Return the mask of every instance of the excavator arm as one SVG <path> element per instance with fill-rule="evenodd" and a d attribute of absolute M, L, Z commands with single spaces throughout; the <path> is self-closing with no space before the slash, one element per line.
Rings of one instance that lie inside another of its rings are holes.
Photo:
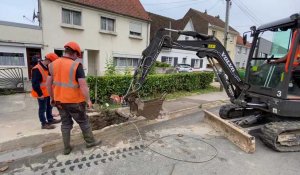
<path fill-rule="evenodd" d="M 218 39 L 214 37 L 191 31 L 180 31 L 169 29 L 160 29 L 156 34 L 154 38 L 146 49 L 142 52 L 142 58 L 139 63 L 134 72 L 133 78 L 131 83 L 124 98 L 125 102 L 129 104 L 131 112 L 135 113 L 138 111 L 140 102 L 138 92 L 142 87 L 151 68 L 154 64 L 159 54 L 163 48 L 176 49 L 184 50 L 195 51 L 197 56 L 201 58 L 206 57 L 211 65 L 216 75 L 233 103 L 242 104 L 246 105 L 242 98 L 240 97 L 242 90 L 246 90 L 250 87 L 242 81 L 240 77 L 236 68 L 230 58 L 227 51 Z M 173 42 L 171 38 L 166 32 L 176 32 L 180 35 L 191 36 L 195 38 L 195 40 Z M 215 60 L 219 63 L 219 65 L 223 71 L 220 71 L 218 66 Z"/>

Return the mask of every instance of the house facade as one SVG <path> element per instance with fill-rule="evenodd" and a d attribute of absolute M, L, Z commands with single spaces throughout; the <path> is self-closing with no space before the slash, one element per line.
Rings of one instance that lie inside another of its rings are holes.
<path fill-rule="evenodd" d="M 27 80 L 30 76 L 33 65 L 31 65 L 31 59 L 35 56 L 40 58 L 41 52 L 42 47 L 43 49 L 42 31 L 41 27 L 31 25 L 14 23 L 12 22 L 0 21 L 0 68 L 22 68 L 23 77 Z M 16 76 L 14 75 L 2 75 L 1 73 L 0 78 L 7 76 L 9 76 L 5 78 L 10 78 L 10 76 Z"/>
<path fill-rule="evenodd" d="M 31 67 L 29 66 L 32 54 L 27 57 L 28 53 L 24 51 L 27 48 L 37 48 L 35 51 L 40 53 L 41 57 L 50 52 L 54 52 L 60 56 L 64 55 L 64 44 L 70 41 L 75 41 L 81 46 L 83 58 L 82 61 L 85 72 L 89 75 L 103 75 L 108 61 L 114 61 L 118 69 L 124 69 L 128 67 L 136 66 L 143 50 L 144 50 L 149 43 L 150 33 L 150 20 L 148 14 L 144 9 L 139 0 L 113 0 L 109 1 L 103 0 L 39 0 L 39 26 L 34 26 L 29 29 L 18 26 L 13 26 L 15 30 L 21 30 L 20 34 L 12 31 L 11 26 L 2 26 L 0 22 L 0 28 L 7 28 L 7 34 L 0 33 L 0 41 L 4 40 L 11 44 L 14 39 L 16 43 L 23 43 L 23 52 L 25 64 L 22 65 L 25 71 L 30 72 Z M 28 73 L 23 75 L 26 79 L 31 77 Z M 29 47 L 25 43 L 35 43 Z M 0 61 L 0 67 L 4 67 Z"/>
<path fill-rule="evenodd" d="M 236 68 L 246 68 L 247 63 L 250 50 L 251 46 L 251 44 L 247 42 L 244 46 L 243 41 L 243 40 L 241 36 L 238 36 L 236 44 L 236 49 L 235 60 L 234 58 L 235 62 Z"/>
<path fill-rule="evenodd" d="M 143 7 L 138 0 L 115 0 L 111 1 L 99 0 L 83 1 L 85 0 L 69 0 L 65 1 L 51 0 L 40 0 L 42 17 L 42 25 L 45 45 L 44 52 L 54 52 L 61 54 L 65 43 L 69 41 L 75 41 L 79 43 L 83 52 L 83 67 L 88 75 L 103 75 L 105 70 L 106 65 L 111 59 L 115 62 L 118 68 L 122 68 L 135 66 L 140 58 L 143 50 L 148 45 L 150 28 L 149 18 Z M 131 9 L 125 4 L 132 4 Z"/>
<path fill-rule="evenodd" d="M 151 25 L 151 38 L 153 38 L 156 31 L 160 28 L 170 28 L 180 30 L 196 31 L 197 32 L 209 35 L 213 35 L 223 43 L 224 41 L 224 32 L 225 22 L 220 19 L 218 15 L 215 17 L 207 14 L 207 12 L 203 13 L 194 9 L 190 9 L 185 15 L 182 19 L 177 20 L 170 18 L 151 13 L 148 14 L 152 20 Z M 195 52 L 189 51 L 185 51 L 174 49 L 161 50 L 162 51 L 158 58 L 159 61 L 166 62 L 171 65 L 174 66 L 181 63 L 190 64 L 196 72 L 198 69 L 199 71 L 207 69 L 208 60 L 205 58 L 198 58 Z M 229 29 L 227 48 L 231 59 L 234 59 L 235 52 L 236 52 L 235 48 L 238 32 L 231 27 Z M 175 41 L 194 40 L 194 38 L 188 36 L 180 35 L 174 33 L 170 33 L 172 40 Z"/>

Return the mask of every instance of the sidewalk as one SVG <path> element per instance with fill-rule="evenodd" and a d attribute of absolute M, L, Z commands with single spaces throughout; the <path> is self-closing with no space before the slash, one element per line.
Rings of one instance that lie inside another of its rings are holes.
<path fill-rule="evenodd" d="M 41 130 L 37 112 L 37 108 L 38 106 L 36 100 L 32 99 L 29 94 L 15 94 L 17 95 L 1 96 L 0 100 L 0 104 L 2 107 L 0 110 L 0 117 L 1 121 L 0 126 L 0 156 L 2 159 L 4 154 L 11 151 L 15 151 L 18 149 L 25 149 L 26 153 L 21 152 L 18 154 L 27 154 L 34 150 L 40 151 L 42 150 L 36 150 L 36 148 L 43 144 L 48 143 L 55 140 L 61 144 L 60 141 L 61 134 L 60 131 L 60 124 L 57 124 L 55 129 L 51 130 Z M 218 101 L 225 102 L 223 101 L 228 99 L 228 98 L 225 92 L 213 92 L 215 93 L 203 94 L 180 98 L 175 100 L 165 101 L 163 105 L 163 109 L 165 113 L 174 116 L 183 116 L 189 113 L 199 111 L 199 106 L 205 104 L 212 104 Z M 82 141 L 82 139 L 80 139 L 81 135 L 75 133 L 80 133 L 79 125 L 75 124 L 74 125 L 72 132 L 73 135 L 78 135 L 79 140 Z M 31 148 L 28 151 L 27 148 Z"/>

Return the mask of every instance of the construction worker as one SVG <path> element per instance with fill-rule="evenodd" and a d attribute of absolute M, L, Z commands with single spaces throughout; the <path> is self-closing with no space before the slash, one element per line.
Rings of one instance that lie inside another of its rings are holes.
<path fill-rule="evenodd" d="M 64 153 L 65 155 L 69 154 L 72 150 L 70 143 L 70 133 L 73 126 L 73 122 L 72 118 L 78 123 L 81 129 L 87 148 L 95 146 L 101 143 L 100 141 L 97 142 L 94 138 L 88 118 L 86 114 L 86 103 L 90 109 L 92 106 L 89 95 L 89 89 L 86 82 L 83 67 L 81 63 L 77 61 L 78 57 L 81 57 L 81 50 L 79 45 L 75 42 L 69 42 L 64 46 L 65 50 L 64 56 L 56 61 L 49 65 L 49 74 L 47 82 L 47 87 L 49 91 L 53 104 L 58 107 L 59 111 L 62 121 L 61 129 L 64 146 Z M 52 85 L 53 87 L 53 92 L 52 89 Z"/>
<path fill-rule="evenodd" d="M 37 98 L 39 106 L 38 114 L 42 126 L 40 127 L 43 129 L 53 129 L 56 127 L 52 124 L 60 123 L 60 120 L 54 119 L 52 113 L 52 107 L 50 104 L 50 97 L 48 91 L 47 92 L 46 82 L 48 74 L 48 64 L 49 64 L 57 59 L 59 57 L 54 53 L 50 53 L 46 55 L 44 60 L 40 61 L 33 67 L 32 72 L 32 91 L 31 93 L 32 97 Z M 46 116 L 45 118 L 45 114 L 46 112 Z"/>
<path fill-rule="evenodd" d="M 293 36 L 292 41 L 293 41 L 291 46 L 293 46 L 293 43 L 295 43 L 297 47 L 296 49 L 295 58 L 296 59 L 292 59 L 293 63 L 293 67 L 295 67 L 299 65 L 300 53 L 300 43 L 298 42 L 293 42 L 296 40 L 297 32 L 299 31 L 295 30 L 293 33 Z M 292 53 L 291 54 L 292 50 L 289 50 L 287 54 L 283 57 L 279 59 L 268 62 L 271 63 L 286 63 L 286 62 L 288 58 Z"/>

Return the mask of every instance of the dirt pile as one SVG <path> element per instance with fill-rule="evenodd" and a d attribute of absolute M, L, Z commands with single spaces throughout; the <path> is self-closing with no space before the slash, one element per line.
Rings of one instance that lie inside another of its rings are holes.
<path fill-rule="evenodd" d="M 129 119 L 122 116 L 121 116 L 115 111 L 117 110 L 102 109 L 101 110 L 93 112 L 88 114 L 89 118 L 92 128 L 92 130 L 99 130 L 107 126 L 113 125 L 116 124 L 124 123 L 125 122 Z"/>

